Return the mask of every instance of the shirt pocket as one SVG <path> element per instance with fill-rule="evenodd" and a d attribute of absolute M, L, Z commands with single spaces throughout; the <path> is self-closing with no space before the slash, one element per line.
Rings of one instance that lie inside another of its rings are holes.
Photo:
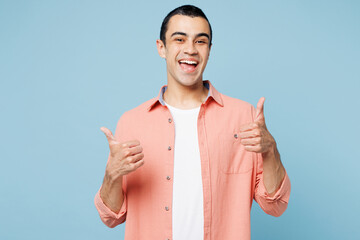
<path fill-rule="evenodd" d="M 221 149 L 219 158 L 220 160 L 219 164 L 221 172 L 227 174 L 238 174 L 250 172 L 253 168 L 253 153 L 246 151 L 244 147 L 240 142 L 239 132 L 234 132 L 232 133 L 225 133 L 220 135 L 219 137 Z"/>

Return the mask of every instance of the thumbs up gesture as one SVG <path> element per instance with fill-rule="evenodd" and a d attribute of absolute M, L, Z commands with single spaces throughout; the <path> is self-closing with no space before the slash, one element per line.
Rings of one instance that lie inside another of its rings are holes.
<path fill-rule="evenodd" d="M 111 182 L 115 182 L 123 178 L 121 177 L 135 170 L 144 164 L 144 159 L 143 161 L 144 156 L 142 147 L 140 146 L 140 142 L 136 140 L 132 141 L 129 141 L 121 143 L 117 141 L 113 135 L 110 130 L 104 127 L 100 127 L 101 130 L 105 135 L 108 141 L 110 150 L 110 156 L 106 167 L 105 178 Z"/>
<path fill-rule="evenodd" d="M 240 136 L 241 143 L 247 151 L 259 153 L 266 153 L 270 151 L 276 144 L 274 139 L 266 127 L 264 115 L 264 104 L 265 98 L 263 97 L 257 102 L 256 115 L 254 122 L 249 124 L 244 125 L 240 127 L 240 132 L 239 136 Z"/>

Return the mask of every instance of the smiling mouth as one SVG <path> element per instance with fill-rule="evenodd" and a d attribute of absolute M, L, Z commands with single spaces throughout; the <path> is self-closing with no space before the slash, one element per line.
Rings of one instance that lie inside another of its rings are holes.
<path fill-rule="evenodd" d="M 179 62 L 181 69 L 187 73 L 191 73 L 195 71 L 197 66 L 198 66 L 198 62 L 193 60 L 180 60 Z"/>

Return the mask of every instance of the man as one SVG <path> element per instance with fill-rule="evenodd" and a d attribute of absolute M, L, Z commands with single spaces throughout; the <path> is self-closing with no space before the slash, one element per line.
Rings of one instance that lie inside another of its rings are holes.
<path fill-rule="evenodd" d="M 110 228 L 126 221 L 125 239 L 204 239 L 208 240 L 227 239 L 250 239 L 250 212 L 253 198 L 266 213 L 279 217 L 286 209 L 290 193 L 290 181 L 281 162 L 274 139 L 266 128 L 263 110 L 264 98 L 260 99 L 256 110 L 252 105 L 240 100 L 228 97 L 218 92 L 209 81 L 203 81 L 202 77 L 210 54 L 212 37 L 211 25 L 205 15 L 199 8 L 186 4 L 170 12 L 163 22 L 160 37 L 156 42 L 159 55 L 166 60 L 167 70 L 167 86 L 162 87 L 158 96 L 123 114 L 119 121 L 114 135 L 106 128 L 101 128 L 109 141 L 110 153 L 102 186 L 95 197 L 95 204 L 102 220 Z"/>

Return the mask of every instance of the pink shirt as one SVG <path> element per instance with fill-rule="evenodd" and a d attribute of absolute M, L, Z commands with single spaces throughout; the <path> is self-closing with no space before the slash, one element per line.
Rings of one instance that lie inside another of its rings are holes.
<path fill-rule="evenodd" d="M 204 240 L 235 239 L 250 240 L 250 211 L 254 198 L 266 213 L 275 216 L 280 216 L 286 209 L 290 194 L 290 182 L 287 174 L 274 196 L 269 197 L 263 183 L 262 155 L 246 151 L 240 143 L 238 136 L 240 126 L 254 121 L 255 110 L 252 105 L 244 101 L 226 96 L 218 92 L 209 81 L 203 81 L 209 88 L 208 99 L 201 105 L 198 120 L 198 134 L 200 153 L 203 188 Z M 125 176 L 123 181 L 124 203 L 118 214 L 111 211 L 102 201 L 98 192 L 95 197 L 95 205 L 100 215 L 101 220 L 109 227 L 114 227 L 126 220 L 125 235 L 125 240 L 172 239 L 172 210 L 173 170 L 175 129 L 170 112 L 162 100 L 163 87 L 158 96 L 123 114 L 117 125 L 115 136 L 120 142 L 137 139 L 143 148 L 145 164 L 135 171 Z"/>

